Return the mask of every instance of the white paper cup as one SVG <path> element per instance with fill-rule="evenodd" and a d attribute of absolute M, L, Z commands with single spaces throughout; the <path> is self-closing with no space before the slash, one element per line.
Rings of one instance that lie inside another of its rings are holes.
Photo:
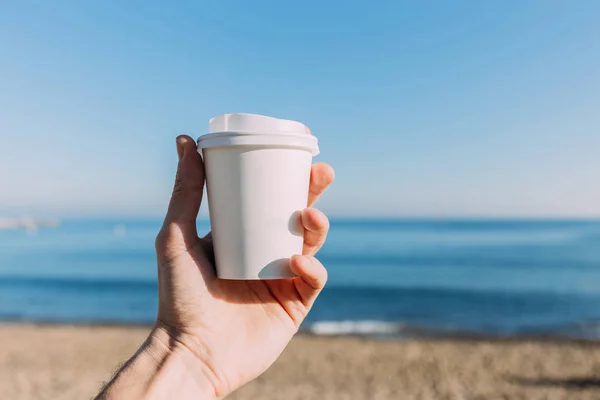
<path fill-rule="evenodd" d="M 203 156 L 205 165 L 210 218 L 214 245 L 217 276 L 223 279 L 274 279 L 294 277 L 289 268 L 289 260 L 292 255 L 302 253 L 303 243 L 303 231 L 298 219 L 300 211 L 307 206 L 312 157 L 319 153 L 317 140 L 304 125 L 298 122 L 250 114 L 226 114 L 211 119 L 208 134 L 198 138 L 198 150 Z"/>

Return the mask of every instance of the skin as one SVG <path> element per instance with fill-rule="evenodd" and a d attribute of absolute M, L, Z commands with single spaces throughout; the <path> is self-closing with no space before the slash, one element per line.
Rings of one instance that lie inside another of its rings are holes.
<path fill-rule="evenodd" d="M 327 271 L 314 256 L 324 243 L 330 225 L 325 215 L 311 206 L 334 180 L 334 171 L 329 165 L 321 163 L 312 165 L 308 205 L 299 218 L 304 230 L 304 243 L 302 255 L 293 255 L 289 265 L 297 277 L 283 280 L 239 281 L 217 279 L 215 272 L 212 239 L 210 234 L 203 238 L 197 237 L 196 220 L 202 199 L 205 178 L 204 166 L 193 139 L 187 136 L 176 138 L 179 161 L 174 190 L 163 226 L 156 239 L 159 289 L 159 309 L 156 323 L 145 343 L 104 388 L 96 399 L 216 399 L 224 397 L 261 374 L 276 360 L 297 331 L 327 281 Z"/>

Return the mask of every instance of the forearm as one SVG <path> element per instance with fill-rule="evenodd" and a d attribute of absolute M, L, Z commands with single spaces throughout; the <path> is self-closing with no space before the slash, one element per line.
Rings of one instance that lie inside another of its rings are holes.
<path fill-rule="evenodd" d="M 213 400 L 217 398 L 213 387 L 200 367 L 197 358 L 186 349 L 174 344 L 166 331 L 155 328 L 146 341 L 134 356 L 128 361 L 122 367 L 96 398 L 96 400 L 161 400 L 175 397 L 182 400 L 192 399 L 197 400 Z"/>

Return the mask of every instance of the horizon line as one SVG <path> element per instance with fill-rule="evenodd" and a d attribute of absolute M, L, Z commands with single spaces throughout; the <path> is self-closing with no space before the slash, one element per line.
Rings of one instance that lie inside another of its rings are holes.
<path fill-rule="evenodd" d="M 363 214 L 334 214 L 327 217 L 332 221 L 340 220 L 351 221 L 429 221 L 433 222 L 437 221 L 441 222 L 446 221 L 573 221 L 600 222 L 600 215 L 591 215 L 587 216 L 577 215 L 512 215 L 508 214 L 504 215 L 491 214 L 487 215 L 425 215 L 401 215 L 395 214 L 385 215 Z M 111 214 L 73 214 L 71 215 L 54 213 L 50 214 L 42 213 L 38 214 L 32 213 L 22 213 L 24 214 L 0 215 L 0 220 L 17 220 L 26 218 L 34 221 L 38 220 L 45 221 L 49 219 L 56 220 L 114 220 L 162 220 L 165 215 L 155 214 L 125 214 L 121 213 Z M 197 222 L 209 222 L 209 214 L 198 215 Z"/>

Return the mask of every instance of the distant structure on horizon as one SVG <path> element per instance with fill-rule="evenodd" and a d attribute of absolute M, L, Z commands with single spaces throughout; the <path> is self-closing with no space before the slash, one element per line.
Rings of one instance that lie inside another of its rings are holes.
<path fill-rule="evenodd" d="M 40 228 L 51 228 L 59 226 L 59 220 L 55 219 L 36 219 L 29 216 L 24 216 L 19 218 L 0 218 L 0 230 L 5 229 L 24 229 L 28 231 L 35 231 Z"/>

